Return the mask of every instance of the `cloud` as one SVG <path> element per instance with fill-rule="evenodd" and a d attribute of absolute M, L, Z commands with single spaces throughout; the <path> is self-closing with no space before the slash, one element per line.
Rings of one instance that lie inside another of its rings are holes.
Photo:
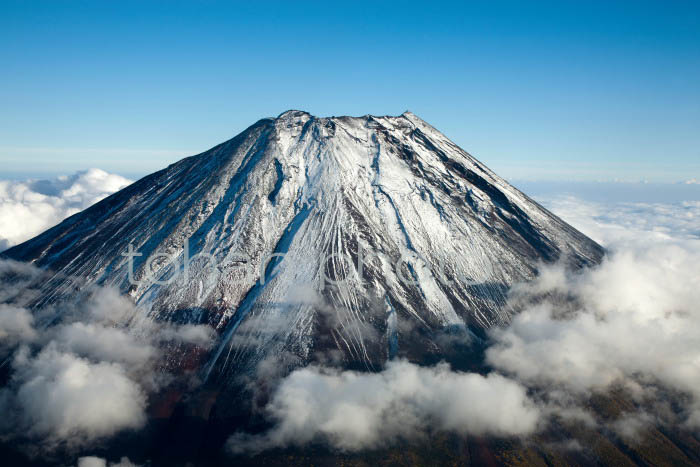
<path fill-rule="evenodd" d="M 229 440 L 228 447 L 231 452 L 238 453 L 292 445 L 303 445 L 313 441 L 322 440 L 341 450 L 354 451 L 375 447 L 401 439 L 411 440 L 431 432 L 450 431 L 480 435 L 523 435 L 535 431 L 540 412 L 527 397 L 525 388 L 515 382 L 497 374 L 482 375 L 470 373 L 453 372 L 446 363 L 431 367 L 421 367 L 405 361 L 393 361 L 380 373 L 364 373 L 309 367 L 296 370 L 283 380 L 265 410 L 275 422 L 275 427 L 263 435 L 236 434 Z"/>
<path fill-rule="evenodd" d="M 118 462 L 108 462 L 106 459 L 94 456 L 86 456 L 78 459 L 77 467 L 139 467 L 131 461 L 126 457 L 122 457 Z"/>
<path fill-rule="evenodd" d="M 511 306 L 520 311 L 509 326 L 491 331 L 492 345 L 486 352 L 487 362 L 496 370 L 515 379 L 530 389 L 544 392 L 550 397 L 558 391 L 564 391 L 581 401 L 595 393 L 604 393 L 615 387 L 621 387 L 640 404 L 640 412 L 625 414 L 609 427 L 625 438 L 632 437 L 645 428 L 663 423 L 679 424 L 696 429 L 700 428 L 700 270 L 700 241 L 695 234 L 700 231 L 700 205 L 696 202 L 662 205 L 623 204 L 603 206 L 567 198 L 554 204 L 554 210 L 588 233 L 595 232 L 610 250 L 602 265 L 575 274 L 559 266 L 542 266 L 537 280 L 513 287 L 510 297 Z M 679 420 L 670 417 L 667 408 L 657 400 L 662 390 L 667 405 L 675 392 L 685 395 L 676 401 L 683 410 Z"/>
<path fill-rule="evenodd" d="M 161 344 L 174 342 L 207 348 L 216 334 L 210 327 L 202 325 L 176 325 L 145 320 L 134 303 L 114 289 L 105 287 L 94 287 L 86 292 L 88 296 L 76 295 L 73 300 L 48 311 L 60 319 L 51 326 L 37 326 L 33 312 L 15 304 L 0 304 L 0 333 L 3 349 L 15 352 L 10 361 L 12 371 L 10 380 L 0 391 L 0 409 L 4 416 L 0 423 L 0 433 L 5 437 L 29 440 L 33 447 L 50 450 L 59 446 L 77 448 L 114 435 L 119 432 L 143 427 L 147 419 L 146 411 L 148 395 L 160 389 L 169 379 L 168 375 L 156 370 L 161 355 Z M 6 275 L 0 274 L 0 290 L 13 287 L 8 278 L 16 278 L 23 273 L 30 279 L 42 276 L 34 267 L 0 260 L 0 271 L 6 271 Z M 127 326 L 136 316 L 143 320 L 137 330 Z M 15 302 L 21 302 L 16 295 L 0 294 Z M 26 287 L 33 283 L 28 278 L 19 282 Z"/>
<path fill-rule="evenodd" d="M 96 169 L 90 169 L 68 176 L 63 176 L 48 180 L 0 181 L 0 244 L 0 251 L 29 239 L 58 223 L 64 219 L 88 207 L 131 183 L 128 179 Z"/>
<path fill-rule="evenodd" d="M 43 448 L 50 449 L 61 444 L 72 446 L 84 445 L 126 429 L 142 428 L 146 420 L 146 392 L 154 386 L 143 384 L 155 359 L 155 350 L 148 340 L 138 339 L 126 329 L 97 321 L 84 322 L 66 322 L 44 329 L 32 328 L 33 343 L 19 346 L 11 360 L 12 374 L 9 384 L 4 388 L 0 403 L 5 417 L 0 428 L 7 435 L 40 440 Z M 68 319 L 89 314 L 78 304 L 74 304 Z M 21 315 L 29 315 L 29 310 L 21 310 Z M 94 297 L 86 303 L 94 303 Z"/>
<path fill-rule="evenodd" d="M 176 326 L 162 326 L 158 331 L 157 335 L 159 339 L 198 346 L 204 348 L 208 348 L 213 344 L 216 334 L 213 328 L 207 325 L 201 325 L 185 324 Z"/>
<path fill-rule="evenodd" d="M 99 361 L 107 361 L 129 365 L 133 367 L 148 363 L 155 355 L 156 351 L 149 341 L 145 341 L 122 329 L 98 324 L 77 322 L 69 325 L 61 326 L 56 330 L 53 341 L 62 348 L 75 355 L 87 357 Z"/>
<path fill-rule="evenodd" d="M 636 202 L 602 203 L 587 201 L 571 196 L 555 196 L 539 199 L 546 207 L 593 239 L 609 247 L 623 247 L 630 242 L 649 244 L 670 239 L 682 240 L 689 239 L 700 239 L 700 201 L 687 201 L 671 203 L 640 203 Z"/>
<path fill-rule="evenodd" d="M 39 292 L 37 285 L 41 283 L 42 279 L 46 277 L 46 272 L 32 265 L 20 262 L 9 260 L 0 260 L 0 303 L 5 304 L 10 304 L 21 307 L 30 302 Z"/>
<path fill-rule="evenodd" d="M 82 443 L 112 435 L 121 430 L 139 428 L 146 422 L 146 396 L 138 383 L 131 379 L 123 366 L 102 361 L 97 363 L 60 350 L 53 342 L 40 351 L 38 355 L 30 356 L 20 352 L 13 365 L 16 371 L 14 378 L 16 382 L 14 403 L 18 410 L 18 422 L 29 434 L 44 438 L 49 442 L 71 440 L 78 440 Z"/>
<path fill-rule="evenodd" d="M 642 250 L 623 250 L 613 252 L 600 267 L 577 274 L 568 274 L 558 267 L 545 268 L 541 276 L 531 284 L 524 284 L 513 290 L 513 301 L 517 303 L 546 296 L 535 304 L 529 305 L 515 317 L 509 328 L 493 331 L 498 344 L 489 350 L 489 358 L 492 363 L 527 380 L 547 379 L 553 382 L 561 381 L 575 389 L 586 390 L 596 386 L 607 386 L 619 376 L 641 371 L 658 375 L 681 369 L 677 357 L 686 356 L 700 363 L 700 333 L 689 325 L 700 324 L 700 278 L 697 267 L 700 256 L 700 241 L 693 246 L 659 245 Z M 576 308 L 565 316 L 560 313 L 566 309 L 554 298 L 565 293 L 575 300 Z"/>
<path fill-rule="evenodd" d="M 599 267 L 576 274 L 571 274 L 556 266 L 543 269 L 541 276 L 532 283 L 515 287 L 512 296 L 513 305 L 522 309 L 509 326 L 492 332 L 494 343 L 487 351 L 487 363 L 529 386 L 549 389 L 559 387 L 583 395 L 605 390 L 618 383 L 638 392 L 657 384 L 691 395 L 694 401 L 687 407 L 690 422 L 700 415 L 700 338 L 700 241 L 689 241 L 681 243 L 671 241 L 621 248 L 612 252 Z"/>
<path fill-rule="evenodd" d="M 34 320 L 32 315 L 25 309 L 4 304 L 0 304 L 0 357 L 2 357 L 2 350 L 14 347 L 18 344 L 32 341 L 38 336 L 33 327 Z"/>
<path fill-rule="evenodd" d="M 98 457 L 92 456 L 86 456 L 78 459 L 77 467 L 107 467 L 107 463 L 106 459 Z"/>

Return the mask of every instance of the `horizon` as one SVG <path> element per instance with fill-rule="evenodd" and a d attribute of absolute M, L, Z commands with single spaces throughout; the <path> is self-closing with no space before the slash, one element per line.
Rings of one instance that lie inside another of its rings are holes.
<path fill-rule="evenodd" d="M 693 192 L 694 185 L 700 185 L 700 181 L 696 178 L 684 178 L 673 180 L 656 180 L 645 177 L 639 178 L 629 177 L 569 179 L 540 177 L 504 178 L 513 185 L 522 184 L 529 186 L 537 186 L 535 184 L 551 187 L 561 184 L 572 184 L 580 186 L 585 186 L 591 184 L 664 186 L 673 185 L 686 185 L 691 191 L 691 196 L 700 196 L 700 192 L 697 194 Z M 90 167 L 79 169 L 69 170 L 63 169 L 51 171 L 41 171 L 33 170 L 0 172 L 0 179 L 11 180 L 29 180 L 50 179 L 82 173 L 90 169 L 97 169 L 104 170 L 100 167 Z M 137 180 L 177 162 L 185 158 L 202 154 L 244 132 L 247 128 L 228 139 L 198 152 L 184 152 L 173 154 L 168 151 L 144 151 L 149 154 L 164 154 L 174 158 L 161 167 L 151 171 L 143 171 L 116 170 L 111 173 L 131 179 Z M 262 120 L 279 118 L 283 114 L 290 112 L 301 112 L 316 118 L 356 118 L 373 117 L 378 118 L 385 117 L 396 118 L 406 114 L 411 114 L 419 118 L 421 117 L 408 109 L 399 114 L 385 115 L 376 114 L 319 116 L 300 109 L 288 109 L 275 116 L 262 117 L 249 125 L 249 127 Z M 62 149 L 63 154 L 87 152 L 92 153 L 99 152 L 99 150 L 83 148 Z M 139 151 L 113 149 L 103 150 L 115 154 L 130 154 L 134 155 Z M 23 148 L 22 151 L 36 154 L 46 152 L 47 148 Z"/>

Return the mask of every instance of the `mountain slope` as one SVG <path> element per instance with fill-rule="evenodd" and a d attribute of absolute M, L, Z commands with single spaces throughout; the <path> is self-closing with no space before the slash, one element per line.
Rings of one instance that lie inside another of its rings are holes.
<path fill-rule="evenodd" d="M 4 257 L 33 263 L 56 274 L 43 285 L 33 307 L 40 308 L 74 291 L 75 283 L 111 285 L 130 295 L 145 311 L 130 323 L 136 330 L 145 319 L 212 324 L 220 334 L 217 345 L 201 363 L 204 378 L 250 370 L 268 356 L 287 354 L 302 362 L 331 357 L 349 366 L 373 368 L 396 354 L 418 361 L 441 355 L 441 339 L 454 333 L 478 338 L 486 328 L 508 322 L 513 312 L 506 307 L 506 293 L 511 284 L 534 277 L 539 262 L 563 260 L 573 267 L 599 263 L 603 249 L 514 188 L 415 115 L 317 118 L 301 111 L 287 111 L 275 119 L 263 119 L 234 138 L 199 155 L 187 158 L 139 181 L 33 239 L 4 252 Z M 130 245 L 143 256 L 134 256 L 132 266 L 125 255 Z M 173 365 L 183 364 L 188 357 L 173 355 Z M 149 257 L 164 252 L 176 261 L 161 256 L 150 262 Z"/>

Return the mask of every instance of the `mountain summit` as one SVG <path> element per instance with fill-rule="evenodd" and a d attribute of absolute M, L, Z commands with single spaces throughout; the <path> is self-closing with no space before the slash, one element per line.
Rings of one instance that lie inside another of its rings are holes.
<path fill-rule="evenodd" d="M 509 286 L 534 277 L 539 263 L 564 261 L 572 267 L 596 264 L 604 254 L 601 247 L 520 192 L 410 111 L 396 117 L 318 117 L 292 109 L 275 118 L 262 119 L 231 140 L 146 177 L 31 240 L 4 252 L 3 257 L 32 263 L 55 273 L 42 287 L 33 304 L 38 309 L 73 291 L 75 283 L 114 286 L 139 304 L 144 313 L 129 324 L 136 329 L 146 321 L 209 324 L 219 333 L 216 345 L 198 361 L 205 379 L 250 371 L 268 356 L 290 355 L 300 364 L 329 356 L 346 367 L 375 368 L 393 356 L 432 361 L 440 358 L 442 338 L 456 333 L 478 341 L 487 328 L 508 322 L 514 312 L 505 305 Z M 184 365 L 191 357 L 173 356 L 174 363 Z"/>

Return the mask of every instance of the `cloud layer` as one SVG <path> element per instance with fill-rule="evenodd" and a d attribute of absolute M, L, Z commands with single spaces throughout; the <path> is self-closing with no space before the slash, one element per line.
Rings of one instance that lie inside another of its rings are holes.
<path fill-rule="evenodd" d="M 555 213 L 590 237 L 610 248 L 624 248 L 631 242 L 635 243 L 644 242 L 650 244 L 671 239 L 680 241 L 700 239 L 700 200 L 669 203 L 644 203 L 634 202 L 602 203 L 587 201 L 571 196 L 554 196 L 537 200 Z"/>
<path fill-rule="evenodd" d="M 508 327 L 492 331 L 493 344 L 487 351 L 487 360 L 493 367 L 530 388 L 551 393 L 561 389 L 582 398 L 620 386 L 639 403 L 639 412 L 627 414 L 611 427 L 626 437 L 634 430 L 630 428 L 664 422 L 684 425 L 693 429 L 700 429 L 700 267 L 700 203 L 688 202 L 669 205 L 624 204 L 603 206 L 567 198 L 552 203 L 551 207 L 586 232 L 604 241 L 611 251 L 600 266 L 573 274 L 557 266 L 543 266 L 539 277 L 535 281 L 515 287 L 511 293 L 511 304 L 521 311 Z M 682 412 L 673 416 L 654 407 L 659 390 L 672 391 L 685 395 L 677 400 Z"/>
<path fill-rule="evenodd" d="M 681 243 L 669 242 L 637 248 L 631 247 L 614 251 L 599 268 L 572 275 L 557 267 L 544 268 L 536 282 L 515 288 L 512 295 L 514 305 L 522 308 L 509 327 L 493 331 L 494 344 L 487 352 L 487 360 L 491 365 L 530 387 L 549 389 L 560 388 L 582 395 L 604 390 L 614 385 L 623 385 L 638 397 L 653 396 L 651 389 L 657 384 L 691 395 L 694 401 L 686 408 L 688 421 L 700 420 L 700 278 L 698 271 L 700 259 L 700 241 Z"/>
<path fill-rule="evenodd" d="M 449 431 L 482 435 L 522 435 L 534 432 L 539 416 L 538 410 L 528 398 L 524 386 L 497 374 L 481 375 L 451 371 L 447 363 L 431 367 L 421 367 L 405 361 L 388 362 L 385 371 L 377 373 L 362 373 L 309 367 L 297 370 L 283 380 L 266 409 L 267 413 L 277 423 L 273 429 L 261 436 L 251 436 L 239 433 L 229 440 L 228 447 L 233 452 L 261 451 L 270 448 L 306 444 L 313 441 L 324 441 L 341 450 L 354 451 L 371 448 L 401 439 L 411 440 L 430 432 Z"/>
<path fill-rule="evenodd" d="M 58 223 L 64 219 L 88 207 L 131 183 L 128 179 L 96 169 L 91 169 L 68 176 L 63 176 L 48 180 L 0 181 L 0 251 L 27 240 Z"/>

